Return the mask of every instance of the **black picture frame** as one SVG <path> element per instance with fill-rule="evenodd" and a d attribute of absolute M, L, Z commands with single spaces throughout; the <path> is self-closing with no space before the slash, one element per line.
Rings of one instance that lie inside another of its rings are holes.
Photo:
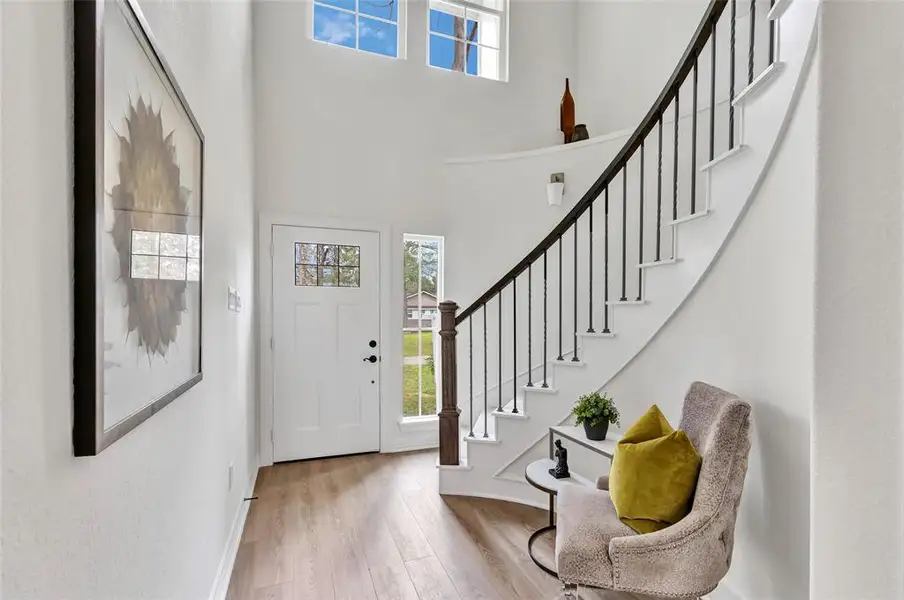
<path fill-rule="evenodd" d="M 76 0 L 73 4 L 74 83 L 73 149 L 74 153 L 73 264 L 74 278 L 73 301 L 73 449 L 75 456 L 95 456 L 203 380 L 202 346 L 203 298 L 204 134 L 160 49 L 136 0 Z M 184 115 L 197 135 L 200 151 L 195 167 L 197 183 L 197 216 L 196 234 L 199 241 L 197 278 L 189 281 L 197 287 L 196 343 L 191 343 L 192 363 L 197 365 L 197 372 L 109 427 L 104 423 L 105 385 L 105 365 L 103 252 L 104 236 L 111 235 L 104 227 L 104 203 L 109 192 L 105 187 L 104 135 L 109 124 L 105 110 L 104 52 L 112 50 L 105 44 L 104 15 L 106 10 L 121 10 L 173 102 Z"/>

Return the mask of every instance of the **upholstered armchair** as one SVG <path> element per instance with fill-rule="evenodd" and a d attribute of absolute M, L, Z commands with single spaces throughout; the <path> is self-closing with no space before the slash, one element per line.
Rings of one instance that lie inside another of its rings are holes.
<path fill-rule="evenodd" d="M 732 394 L 704 383 L 698 382 L 692 384 L 685 398 L 680 425 L 703 458 L 691 511 L 686 517 L 674 525 L 650 534 L 640 535 L 619 520 L 608 492 L 608 477 L 600 477 L 596 489 L 579 486 L 564 486 L 559 495 L 555 555 L 559 577 L 568 592 L 580 585 L 671 599 L 696 599 L 714 589 L 730 568 L 736 518 L 747 468 L 749 451 L 750 405 Z"/>

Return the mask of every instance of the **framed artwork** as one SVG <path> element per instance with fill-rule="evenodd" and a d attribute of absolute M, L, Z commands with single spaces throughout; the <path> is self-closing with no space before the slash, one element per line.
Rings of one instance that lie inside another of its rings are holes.
<path fill-rule="evenodd" d="M 199 125 L 151 33 L 136 0 L 80 0 L 74 3 L 74 240 L 73 448 L 76 456 L 95 456 L 202 380 L 202 263 L 204 138 Z"/>

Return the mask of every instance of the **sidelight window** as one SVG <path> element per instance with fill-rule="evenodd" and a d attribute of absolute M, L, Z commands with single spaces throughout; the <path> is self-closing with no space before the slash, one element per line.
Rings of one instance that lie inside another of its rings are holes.
<path fill-rule="evenodd" d="M 442 297 L 442 260 L 443 242 L 441 237 L 405 234 L 404 239 L 404 254 L 403 261 L 405 310 L 403 324 L 403 416 L 408 418 L 434 415 L 437 411 L 438 372 L 435 358 L 438 354 L 439 342 L 438 336 L 439 318 L 438 305 Z"/>

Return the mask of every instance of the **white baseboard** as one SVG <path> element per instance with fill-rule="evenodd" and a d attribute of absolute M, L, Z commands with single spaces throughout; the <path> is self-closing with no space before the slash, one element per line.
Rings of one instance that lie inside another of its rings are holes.
<path fill-rule="evenodd" d="M 235 517 L 218 569 L 216 577 L 209 596 L 209 600 L 225 600 L 239 545 L 247 516 L 250 509 L 251 500 L 244 500 L 240 505 Z M 254 470 L 244 497 L 249 498 L 253 495 L 259 470 L 259 467 Z"/>
<path fill-rule="evenodd" d="M 380 452 L 385 454 L 433 449 L 438 448 L 438 443 L 434 438 L 428 441 L 407 443 L 382 448 Z"/>

